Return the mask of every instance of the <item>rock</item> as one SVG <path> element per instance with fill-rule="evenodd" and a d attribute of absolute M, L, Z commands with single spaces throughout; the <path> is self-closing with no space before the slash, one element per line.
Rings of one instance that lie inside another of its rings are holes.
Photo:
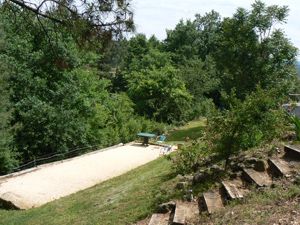
<path fill-rule="evenodd" d="M 207 177 L 207 173 L 203 171 L 200 171 L 194 175 L 193 180 L 193 184 L 198 184 L 204 182 Z"/>
<path fill-rule="evenodd" d="M 275 148 L 277 153 L 278 154 L 282 153 L 281 152 L 279 148 L 278 147 Z"/>
<path fill-rule="evenodd" d="M 299 213 L 297 211 L 293 210 L 292 213 L 293 215 L 297 215 Z"/>
<path fill-rule="evenodd" d="M 251 157 L 252 158 L 248 158 L 244 160 L 244 163 L 247 165 L 255 165 L 255 163 L 259 160 L 257 158 Z"/>
<path fill-rule="evenodd" d="M 240 171 L 245 167 L 244 164 L 236 162 L 237 161 L 230 161 L 229 166 L 230 169 L 234 172 Z"/>
<path fill-rule="evenodd" d="M 244 164 L 246 168 L 252 168 L 258 171 L 262 172 L 266 170 L 267 166 L 266 162 L 264 160 L 252 157 L 250 158 L 245 159 Z"/>
<path fill-rule="evenodd" d="M 267 167 L 265 161 L 260 159 L 256 161 L 254 165 L 254 169 L 258 171 L 264 172 L 265 171 Z"/>
<path fill-rule="evenodd" d="M 180 190 L 181 190 L 185 189 L 188 185 L 188 183 L 186 182 L 180 182 L 176 184 L 176 188 Z"/>
<path fill-rule="evenodd" d="M 160 204 L 158 207 L 158 213 L 166 213 L 170 212 L 174 210 L 176 206 L 176 203 L 174 201 L 170 201 L 170 202 Z"/>
<path fill-rule="evenodd" d="M 293 182 L 295 184 L 300 185 L 300 174 L 298 174 L 294 177 Z"/>
<path fill-rule="evenodd" d="M 232 179 L 234 179 L 238 177 L 238 174 L 234 172 L 229 172 L 229 177 Z"/>
<path fill-rule="evenodd" d="M 176 176 L 176 180 L 180 181 L 184 181 L 185 179 L 183 178 L 185 177 L 179 174 Z"/>
<path fill-rule="evenodd" d="M 191 188 L 189 191 L 188 189 L 187 196 L 187 201 L 192 202 L 194 200 L 193 191 Z"/>
<path fill-rule="evenodd" d="M 184 181 L 191 183 L 193 180 L 193 175 L 185 175 L 184 177 Z"/>
<path fill-rule="evenodd" d="M 214 165 L 210 167 L 210 171 L 213 173 L 220 173 L 224 171 L 225 170 L 221 167 L 217 165 Z"/>
<path fill-rule="evenodd" d="M 244 169 L 246 167 L 244 163 L 238 163 L 237 166 L 239 169 L 240 170 Z"/>

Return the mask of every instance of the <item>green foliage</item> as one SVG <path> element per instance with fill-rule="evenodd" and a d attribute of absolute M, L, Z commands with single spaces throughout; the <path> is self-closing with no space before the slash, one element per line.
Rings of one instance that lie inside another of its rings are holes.
<path fill-rule="evenodd" d="M 276 23 L 285 23 L 288 11 L 287 7 L 267 6 L 260 1 L 255 1 L 250 10 L 238 9 L 232 17 L 221 19 L 220 15 L 214 11 L 201 15 L 197 14 L 194 20 L 180 21 L 174 30 L 167 30 L 167 39 L 162 42 L 153 37 L 147 39 L 145 35 L 137 35 L 129 40 L 123 39 L 110 42 L 116 30 L 98 30 L 97 34 L 92 32 L 89 24 L 82 20 L 76 20 L 70 27 L 79 27 L 73 32 L 63 26 L 57 26 L 43 18 L 36 18 L 33 12 L 25 10 L 11 10 L 16 8 L 9 4 L 1 6 L 0 43 L 0 93 L 1 107 L 0 136 L 3 140 L 0 153 L 1 171 L 6 171 L 16 165 L 18 159 L 22 162 L 42 155 L 56 152 L 65 153 L 70 149 L 85 146 L 97 145 L 101 147 L 133 140 L 137 132 L 142 131 L 161 133 L 165 128 L 160 122 L 181 124 L 186 121 L 216 112 L 216 106 L 225 110 L 211 120 L 208 132 L 210 147 L 217 150 L 224 149 L 225 155 L 260 144 L 276 136 L 278 129 L 273 127 L 275 122 L 279 123 L 280 113 L 276 109 L 277 99 L 292 91 L 299 89 L 299 80 L 296 79 L 295 58 L 297 51 L 281 30 L 273 29 Z M 58 10 L 54 8 L 49 15 L 68 18 L 68 11 L 62 10 L 58 16 Z M 228 96 L 227 100 L 221 99 L 222 91 Z M 128 11 L 127 5 L 122 11 Z M 122 2 L 115 7 L 123 6 Z M 99 42 L 99 34 L 103 40 Z M 230 94 L 235 89 L 235 95 Z"/>
<path fill-rule="evenodd" d="M 71 35 L 64 30 L 58 32 L 52 24 L 43 21 L 48 30 L 46 35 L 41 28 L 39 22 L 30 14 L 25 11 L 17 14 L 16 21 L 12 21 L 10 15 L 5 13 L 0 16 L 3 22 L 3 29 L 5 33 L 0 50 L 1 66 L 5 79 L 0 78 L 5 84 L 5 89 L 1 90 L 4 94 L 0 96 L 6 99 L 1 104 L 1 115 L 8 115 L 1 120 L 0 135 L 6 143 L 5 150 L 1 149 L 0 156 L 1 165 L 0 172 L 5 172 L 15 166 L 16 155 L 21 163 L 45 155 L 50 155 L 56 153 L 67 153 L 71 150 L 80 147 L 91 146 L 106 147 L 117 143 L 130 141 L 136 139 L 136 133 L 145 130 L 152 132 L 156 131 L 160 132 L 164 127 L 160 124 L 148 121 L 144 118 L 137 116 L 134 111 L 134 104 L 128 97 L 126 93 L 109 93 L 111 82 L 106 79 L 99 79 L 97 63 L 101 57 L 97 52 L 86 49 L 80 49 Z M 31 21 L 30 27 L 27 27 L 27 21 Z M 27 16 L 27 20 L 23 21 L 22 16 Z"/>
<path fill-rule="evenodd" d="M 214 52 L 217 50 L 218 46 L 219 38 L 219 34 L 221 31 L 221 26 L 222 24 L 221 15 L 217 12 L 213 10 L 211 12 L 207 13 L 203 16 L 199 15 L 201 14 L 196 14 L 195 18 L 194 23 L 199 34 L 198 40 L 197 41 L 198 53 L 201 59 L 204 60 Z"/>
<path fill-rule="evenodd" d="M 167 37 L 165 41 L 165 45 L 164 47 L 167 51 L 172 53 L 172 57 L 173 61 L 177 64 L 179 64 L 183 63 L 192 58 L 197 54 L 196 39 L 198 34 L 196 28 L 195 24 L 189 20 L 188 19 L 185 23 L 182 19 L 176 26 L 174 30 L 167 30 Z"/>
<path fill-rule="evenodd" d="M 173 164 L 173 168 L 176 173 L 182 174 L 186 174 L 193 171 L 195 169 L 199 162 L 208 152 L 203 143 L 202 138 L 204 134 L 206 123 L 206 119 L 202 118 L 197 120 L 191 121 L 185 125 L 177 128 L 171 131 L 167 135 L 167 143 L 178 143 L 179 149 L 175 152 L 167 157 L 172 160 Z"/>
<path fill-rule="evenodd" d="M 183 81 L 178 76 L 178 71 L 171 66 L 165 66 L 158 69 L 148 69 L 138 72 L 132 72 L 128 77 L 128 94 L 136 104 L 137 111 L 141 114 L 155 119 L 157 121 L 170 123 L 174 121 L 182 121 L 186 119 L 192 98 L 186 89 Z"/>
<path fill-rule="evenodd" d="M 281 89 L 281 93 L 285 95 L 294 87 L 296 75 L 294 66 L 295 58 L 297 54 L 297 50 L 285 36 L 282 30 L 274 29 L 275 24 L 280 24 L 285 22 L 288 11 L 287 7 L 271 6 L 267 6 L 260 1 L 256 1 L 252 6 L 252 10 L 249 11 L 242 8 L 239 8 L 233 17 L 224 19 L 218 41 L 216 50 L 213 54 L 216 64 L 218 72 L 221 77 L 221 82 L 224 90 L 228 93 L 235 87 L 237 96 L 242 99 L 248 94 L 255 90 L 257 84 L 260 84 L 262 88 L 271 88 L 275 87 Z"/>
<path fill-rule="evenodd" d="M 217 89 L 220 85 L 220 80 L 217 76 L 217 73 L 213 59 L 208 57 L 204 62 L 200 59 L 196 59 L 190 60 L 180 68 L 181 73 L 182 73 L 181 77 L 182 77 L 185 83 L 187 88 L 197 102 L 201 101 L 205 97 L 209 97 L 210 93 Z"/>
<path fill-rule="evenodd" d="M 300 120 L 296 115 L 292 115 L 290 116 L 289 117 L 291 122 L 294 126 L 295 131 L 296 135 L 296 138 L 299 142 L 300 140 Z"/>
<path fill-rule="evenodd" d="M 176 173 L 181 174 L 188 174 L 194 171 L 195 167 L 198 163 L 201 158 L 205 155 L 205 150 L 204 145 L 202 145 L 198 143 L 195 143 L 191 146 L 184 146 L 180 149 L 173 155 L 168 157 L 172 160 L 173 164 L 173 168 Z"/>
<path fill-rule="evenodd" d="M 218 33 L 220 32 L 221 22 L 221 16 L 213 10 L 211 12 L 207 13 L 203 16 L 197 13 L 195 20 L 193 21 L 188 20 L 185 22 L 182 20 L 177 24 L 174 30 L 167 30 L 167 37 L 165 41 L 165 47 L 166 51 L 171 52 L 173 60 L 176 64 L 183 64 L 187 63 L 191 59 L 199 58 L 203 61 L 205 61 L 206 57 L 216 50 L 218 38 Z"/>
<path fill-rule="evenodd" d="M 217 72 L 215 68 L 215 63 L 211 57 L 207 57 L 205 61 L 198 59 L 194 59 L 190 60 L 180 67 L 180 75 L 185 83 L 186 87 L 190 93 L 193 97 L 193 106 L 190 113 L 189 118 L 192 119 L 198 118 L 200 116 L 207 116 L 214 107 L 214 104 L 212 100 L 214 96 L 214 92 L 221 86 L 219 77 L 217 77 Z"/>
<path fill-rule="evenodd" d="M 255 91 L 246 96 L 245 100 L 238 99 L 233 91 L 230 95 L 223 94 L 224 102 L 227 102 L 226 109 L 221 110 L 215 109 L 213 113 L 207 118 L 207 125 L 203 136 L 191 146 L 184 147 L 183 149 L 179 149 L 177 153 L 172 158 L 174 165 L 174 170 L 179 173 L 184 174 L 191 172 L 201 163 L 201 159 L 207 156 L 216 156 L 215 160 L 225 160 L 228 162 L 229 157 L 241 151 L 245 151 L 251 148 L 257 147 L 270 141 L 282 135 L 284 131 L 286 122 L 286 115 L 281 107 L 280 101 L 276 89 L 270 90 L 265 90 L 258 86 Z"/>
<path fill-rule="evenodd" d="M 12 141 L 12 136 L 9 125 L 11 114 L 9 97 L 8 78 L 10 69 L 4 61 L 0 59 L 0 174 L 8 172 L 14 167 L 16 166 L 18 162 L 16 158 L 17 154 L 11 147 Z M 4 33 L 2 29 L 2 25 L 0 22 L 0 52 L 5 46 L 5 38 Z"/>
<path fill-rule="evenodd" d="M 127 92 L 129 96 L 135 104 L 136 111 L 141 115 L 155 120 L 161 122 L 166 122 L 170 123 L 187 119 L 190 108 L 192 97 L 188 92 L 180 76 L 180 71 L 173 66 L 172 65 L 171 56 L 169 53 L 161 51 L 161 46 L 158 40 L 153 37 L 148 40 L 144 35 L 137 35 L 128 42 L 124 68 L 123 77 L 125 80 Z"/>
<path fill-rule="evenodd" d="M 296 63 L 296 68 L 298 76 L 299 78 L 300 76 L 300 63 L 298 60 Z"/>
<path fill-rule="evenodd" d="M 239 151 L 258 146 L 263 143 L 270 141 L 281 134 L 282 135 L 285 116 L 283 111 L 280 106 L 276 91 L 272 90 L 264 90 L 258 86 L 256 91 L 246 96 L 244 101 L 239 100 L 234 93 L 227 97 L 229 109 L 216 113 L 213 117 L 208 119 L 208 124 L 206 134 L 206 141 L 209 148 L 219 153 L 222 158 L 228 159 L 233 154 Z"/>
<path fill-rule="evenodd" d="M 217 12 L 213 11 L 202 16 L 197 14 L 194 21 L 180 21 L 174 30 L 168 30 L 165 42 L 165 48 L 172 56 L 173 63 L 190 69 L 182 71 L 188 75 L 183 76 L 189 90 L 195 95 L 196 99 L 200 97 L 203 89 L 205 97 L 213 98 L 215 103 L 221 105 L 220 94 L 223 89 L 228 95 L 234 87 L 238 98 L 243 99 L 248 94 L 255 90 L 256 85 L 260 84 L 264 88 L 275 88 L 280 89 L 283 96 L 296 88 L 297 84 L 295 66 L 295 58 L 297 54 L 297 50 L 285 35 L 281 29 L 275 29 L 274 25 L 285 23 L 288 13 L 288 8 L 284 6 L 268 6 L 260 1 L 255 1 L 250 11 L 240 7 L 232 17 L 228 17 L 222 20 L 220 16 Z M 196 85 L 198 80 L 205 81 L 205 85 Z M 198 60 L 198 66 L 192 62 Z"/>

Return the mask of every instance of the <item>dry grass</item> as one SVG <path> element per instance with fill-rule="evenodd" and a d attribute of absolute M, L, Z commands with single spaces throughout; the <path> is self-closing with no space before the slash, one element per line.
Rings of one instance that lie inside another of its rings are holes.
<path fill-rule="evenodd" d="M 252 225 L 257 224 L 264 225 L 295 224 L 293 225 L 300 224 L 300 185 L 289 185 L 284 182 L 280 182 L 273 188 L 252 192 L 243 202 L 232 202 L 223 210 L 210 216 L 205 214 L 203 214 L 195 224 L 215 224 L 238 225 L 247 224 Z"/>

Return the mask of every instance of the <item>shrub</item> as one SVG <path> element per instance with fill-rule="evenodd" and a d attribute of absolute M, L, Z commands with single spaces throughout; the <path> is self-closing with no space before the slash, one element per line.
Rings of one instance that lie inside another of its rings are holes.
<path fill-rule="evenodd" d="M 173 163 L 173 169 L 179 174 L 187 174 L 191 172 L 196 169 L 198 164 L 199 164 L 200 159 L 206 155 L 207 153 L 206 149 L 204 144 L 200 142 L 196 142 L 192 144 L 194 145 L 188 146 L 184 146 L 177 151 L 174 155 L 169 156 L 169 159 L 171 159 Z"/>
<path fill-rule="evenodd" d="M 226 96 L 227 104 L 229 108 L 226 110 L 220 111 L 216 111 L 214 116 L 208 119 L 208 124 L 206 134 L 206 140 L 208 147 L 215 151 L 223 158 L 227 159 L 233 154 L 239 151 L 258 146 L 273 139 L 282 133 L 285 119 L 284 113 L 276 97 L 276 90 L 264 90 L 259 87 L 256 90 L 247 96 L 244 101 L 237 99 L 233 92 L 230 96 Z"/>

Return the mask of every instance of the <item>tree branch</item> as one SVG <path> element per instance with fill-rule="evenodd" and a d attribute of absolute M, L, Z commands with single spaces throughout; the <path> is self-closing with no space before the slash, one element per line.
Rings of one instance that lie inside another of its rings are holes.
<path fill-rule="evenodd" d="M 31 7 L 29 6 L 25 3 L 21 1 L 17 0 L 6 0 L 9 1 L 17 5 L 30 11 L 31 11 L 37 15 L 41 16 L 48 19 L 61 24 L 64 24 L 64 21 L 61 20 L 50 16 L 44 13 L 39 10 L 40 7 L 36 8 Z"/>

